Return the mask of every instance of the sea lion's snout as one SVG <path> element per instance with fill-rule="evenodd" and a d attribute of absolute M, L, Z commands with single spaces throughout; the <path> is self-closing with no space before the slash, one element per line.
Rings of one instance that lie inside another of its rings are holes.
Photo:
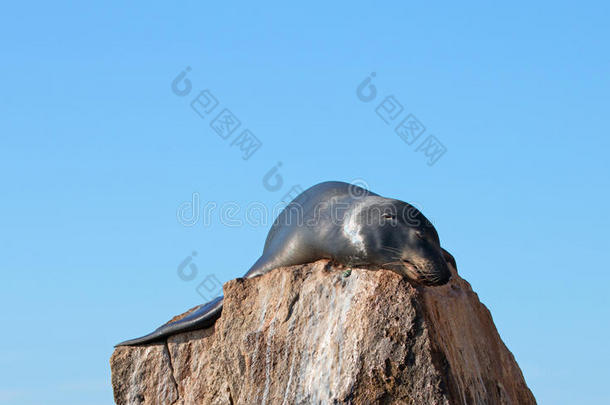
<path fill-rule="evenodd" d="M 448 283 L 451 278 L 451 273 L 446 265 L 441 269 L 437 270 L 424 276 L 422 280 L 423 284 L 430 286 L 439 286 Z"/>
<path fill-rule="evenodd" d="M 423 272 L 422 279 L 421 281 L 426 285 L 435 286 L 439 286 L 448 283 L 452 276 L 450 266 L 456 269 L 456 262 L 454 257 L 449 252 L 442 248 L 440 257 L 432 262 L 428 262 L 428 266 L 425 267 L 428 271 Z"/>
<path fill-rule="evenodd" d="M 408 277 L 426 286 L 438 286 L 446 284 L 451 278 L 451 272 L 446 260 L 442 256 L 437 260 L 420 260 L 412 262 L 408 260 L 402 260 Z"/>

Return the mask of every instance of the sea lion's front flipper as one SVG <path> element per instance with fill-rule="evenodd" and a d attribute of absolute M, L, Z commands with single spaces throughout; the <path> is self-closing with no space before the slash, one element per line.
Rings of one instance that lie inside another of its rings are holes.
<path fill-rule="evenodd" d="M 163 325 L 151 333 L 141 337 L 129 340 L 116 344 L 115 347 L 120 346 L 130 346 L 144 344 L 161 340 L 171 335 L 188 331 L 206 328 L 212 326 L 221 315 L 223 300 L 222 296 L 200 306 L 187 316 L 179 320 Z"/>

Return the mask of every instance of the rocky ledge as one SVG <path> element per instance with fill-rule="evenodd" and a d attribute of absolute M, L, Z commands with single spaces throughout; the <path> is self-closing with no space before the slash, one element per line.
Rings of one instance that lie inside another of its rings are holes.
<path fill-rule="evenodd" d="M 277 269 L 259 278 L 231 280 L 224 285 L 225 302 L 222 316 L 213 328 L 171 336 L 166 342 L 135 347 L 117 347 L 111 358 L 112 382 L 116 404 L 482 404 L 536 404 L 513 356 L 501 340 L 489 312 L 467 282 L 459 277 L 453 268 L 453 279 L 443 287 L 423 287 L 413 285 L 392 272 L 354 269 L 350 273 L 325 261 Z"/>

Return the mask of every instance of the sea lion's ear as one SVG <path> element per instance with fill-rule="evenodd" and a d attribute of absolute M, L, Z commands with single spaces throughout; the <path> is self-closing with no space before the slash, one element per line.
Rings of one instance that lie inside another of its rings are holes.
<path fill-rule="evenodd" d="M 441 248 L 443 255 L 443 256 L 448 263 L 457 271 L 457 267 L 455 259 L 450 253 L 443 248 Z"/>

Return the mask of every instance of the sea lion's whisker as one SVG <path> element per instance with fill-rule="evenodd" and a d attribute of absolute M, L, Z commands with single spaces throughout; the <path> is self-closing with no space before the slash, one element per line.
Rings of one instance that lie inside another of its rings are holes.
<path fill-rule="evenodd" d="M 391 247 L 389 246 L 381 246 L 381 249 L 396 253 L 400 254 L 403 252 L 400 249 Z"/>
<path fill-rule="evenodd" d="M 383 263 L 381 266 L 383 266 L 393 264 L 399 264 L 399 265 L 403 263 L 400 261 L 394 261 L 392 262 Z"/>

